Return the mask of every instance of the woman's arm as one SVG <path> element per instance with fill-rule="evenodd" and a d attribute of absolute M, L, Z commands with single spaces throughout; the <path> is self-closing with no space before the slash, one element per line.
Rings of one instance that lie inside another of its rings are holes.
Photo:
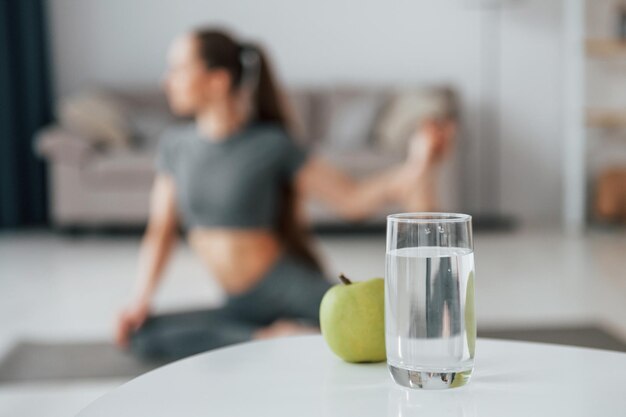
<path fill-rule="evenodd" d="M 296 179 L 298 191 L 304 196 L 316 197 L 330 206 L 340 215 L 349 220 L 361 220 L 377 212 L 386 204 L 390 202 L 398 203 L 405 207 L 421 207 L 425 210 L 435 209 L 434 185 L 435 169 L 450 148 L 450 142 L 454 134 L 454 125 L 448 122 L 430 122 L 422 126 L 413 139 L 405 162 L 361 181 L 354 180 L 327 162 L 313 157 L 299 172 Z"/>
<path fill-rule="evenodd" d="M 160 174 L 155 181 L 151 195 L 150 214 L 146 231 L 141 245 L 139 259 L 139 276 L 134 299 L 148 305 L 159 282 L 177 236 L 177 220 L 175 200 L 175 190 L 172 177 Z"/>
<path fill-rule="evenodd" d="M 296 179 L 297 187 L 300 194 L 306 197 L 310 196 L 319 199 L 333 209 L 340 216 L 349 220 L 358 220 L 363 219 L 374 213 L 387 203 L 396 200 L 400 194 L 401 185 L 399 179 L 406 175 L 402 166 L 395 167 L 366 179 L 359 181 L 353 179 L 326 161 L 314 156 L 299 172 Z"/>
<path fill-rule="evenodd" d="M 124 347 L 127 343 L 130 332 L 137 329 L 143 322 L 147 316 L 152 298 L 159 283 L 175 242 L 177 233 L 177 219 L 175 201 L 175 189 L 173 179 L 166 175 L 158 175 L 152 188 L 148 225 L 141 244 L 139 259 L 138 278 L 137 283 L 131 303 L 121 314 L 117 326 L 117 342 Z"/>

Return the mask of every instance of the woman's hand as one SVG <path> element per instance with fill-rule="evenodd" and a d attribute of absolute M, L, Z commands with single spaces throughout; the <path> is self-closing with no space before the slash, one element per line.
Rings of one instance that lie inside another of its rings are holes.
<path fill-rule="evenodd" d="M 141 327 L 148 316 L 149 310 L 149 304 L 146 302 L 140 301 L 122 310 L 118 317 L 116 328 L 116 342 L 120 347 L 125 348 L 128 346 L 129 340 L 132 333 Z"/>

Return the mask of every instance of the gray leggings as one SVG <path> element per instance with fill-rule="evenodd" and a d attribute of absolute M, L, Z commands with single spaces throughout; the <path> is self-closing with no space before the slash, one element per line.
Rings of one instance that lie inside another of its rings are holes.
<path fill-rule="evenodd" d="M 255 331 L 279 319 L 291 319 L 315 326 L 319 325 L 319 308 L 322 297 L 331 285 L 322 275 L 320 271 L 308 266 L 296 259 L 283 255 L 260 282 L 245 294 L 229 297 L 225 305 L 221 308 L 152 316 L 131 337 L 131 351 L 136 355 L 146 359 L 169 360 L 177 359 L 208 350 L 250 340 Z"/>

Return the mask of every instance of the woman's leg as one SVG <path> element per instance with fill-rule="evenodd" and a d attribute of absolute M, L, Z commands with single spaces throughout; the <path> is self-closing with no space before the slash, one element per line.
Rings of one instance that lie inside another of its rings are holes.
<path fill-rule="evenodd" d="M 279 320 L 289 320 L 298 324 L 300 330 L 319 327 L 319 309 L 322 297 L 332 284 L 325 279 L 320 272 L 293 258 L 283 257 L 274 266 L 257 286 L 243 295 L 231 297 L 225 307 L 219 309 L 163 315 L 151 317 L 131 338 L 131 350 L 140 357 L 158 359 L 177 359 L 208 350 L 250 340 L 256 335 L 257 331 Z M 277 335 L 283 335 L 288 327 L 283 322 L 278 329 Z"/>
<path fill-rule="evenodd" d="M 320 272 L 304 269 L 300 267 L 292 267 L 291 274 L 286 276 L 284 292 L 282 299 L 282 314 L 284 318 L 300 320 L 306 325 L 310 325 L 319 327 L 319 315 L 321 300 L 332 284 L 324 278 Z"/>
<path fill-rule="evenodd" d="M 319 310 L 321 301 L 325 293 L 333 285 L 323 277 L 321 272 L 292 257 L 283 256 L 274 266 L 259 285 L 244 296 L 232 298 L 229 304 L 239 317 L 244 317 L 248 320 L 256 320 L 259 325 L 271 323 L 281 319 L 295 320 L 313 326 L 319 326 Z"/>
<path fill-rule="evenodd" d="M 144 359 L 167 360 L 173 360 L 221 347 L 251 340 L 253 333 L 260 327 L 253 323 L 241 320 L 231 314 L 227 308 L 159 315 L 148 318 L 144 324 L 131 336 L 130 345 L 131 351 L 136 355 Z"/>
<path fill-rule="evenodd" d="M 327 281 L 319 271 L 312 269 L 295 259 L 287 259 L 269 276 L 273 282 L 273 291 L 276 295 L 275 305 L 280 309 L 277 318 L 271 325 L 264 327 L 255 332 L 253 336 L 256 339 L 264 339 L 278 337 L 319 333 L 319 312 L 321 300 L 332 284 Z"/>

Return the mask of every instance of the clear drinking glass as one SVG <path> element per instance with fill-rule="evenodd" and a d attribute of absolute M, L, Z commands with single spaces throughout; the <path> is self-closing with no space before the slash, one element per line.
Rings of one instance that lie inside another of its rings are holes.
<path fill-rule="evenodd" d="M 474 267 L 471 216 L 465 214 L 443 213 L 407 213 L 387 216 L 386 270 L 385 277 L 385 318 L 387 361 L 391 375 L 398 384 L 411 388 L 442 389 L 463 386 L 469 381 L 473 369 L 476 333 L 476 326 L 474 310 Z"/>

